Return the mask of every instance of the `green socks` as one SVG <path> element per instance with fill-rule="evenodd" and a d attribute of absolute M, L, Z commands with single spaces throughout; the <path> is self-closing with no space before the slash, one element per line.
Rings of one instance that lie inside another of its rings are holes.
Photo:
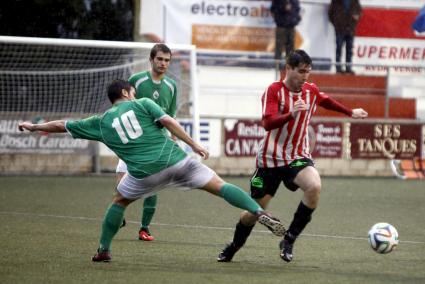
<path fill-rule="evenodd" d="M 143 212 L 141 222 L 141 227 L 144 228 L 148 228 L 148 227 L 150 224 L 156 209 L 157 199 L 157 195 L 154 195 L 147 198 L 145 198 L 143 205 Z"/>
<path fill-rule="evenodd" d="M 111 244 L 113 238 L 121 226 L 124 215 L 125 208 L 117 204 L 111 204 L 107 210 L 102 223 L 102 230 L 100 238 L 100 245 L 99 247 L 100 251 L 109 251 Z M 249 195 L 240 188 L 232 184 L 225 183 L 220 190 L 220 196 L 224 198 L 229 203 L 234 206 L 248 211 L 253 214 L 262 209 Z M 154 214 L 157 200 L 157 195 L 145 199 L 142 221 L 142 226 L 148 226 Z"/>
<path fill-rule="evenodd" d="M 253 214 L 255 214 L 258 210 L 262 210 L 262 209 L 256 201 L 252 199 L 249 195 L 240 188 L 232 184 L 226 183 L 225 183 L 220 190 L 220 196 L 224 198 L 227 202 L 234 206 L 248 211 Z"/>
<path fill-rule="evenodd" d="M 111 242 L 113 238 L 118 231 L 122 223 L 124 215 L 125 208 L 117 204 L 111 204 L 107 210 L 103 220 L 102 226 L 102 230 L 100 238 L 100 242 L 99 251 L 110 251 Z"/>

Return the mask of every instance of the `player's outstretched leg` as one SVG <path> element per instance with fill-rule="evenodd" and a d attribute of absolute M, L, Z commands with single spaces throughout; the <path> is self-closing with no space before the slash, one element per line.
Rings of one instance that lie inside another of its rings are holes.
<path fill-rule="evenodd" d="M 264 211 L 258 211 L 256 215 L 257 215 L 258 221 L 261 224 L 267 227 L 274 235 L 279 236 L 284 236 L 286 231 L 286 229 L 279 219 L 276 218 L 272 216 L 268 213 Z"/>
<path fill-rule="evenodd" d="M 240 188 L 232 184 L 226 183 L 220 188 L 220 195 L 228 202 L 234 206 L 246 210 L 252 214 L 256 215 L 257 221 L 261 224 L 265 226 L 274 234 L 278 236 L 283 236 L 286 230 L 282 223 L 278 219 L 273 217 L 268 213 L 263 210 L 259 204 Z"/>

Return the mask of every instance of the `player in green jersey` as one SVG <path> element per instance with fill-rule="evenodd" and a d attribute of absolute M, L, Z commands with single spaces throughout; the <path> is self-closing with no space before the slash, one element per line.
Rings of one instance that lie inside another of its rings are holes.
<path fill-rule="evenodd" d="M 107 262 L 111 260 L 111 242 L 121 225 L 126 207 L 135 200 L 149 196 L 156 193 L 167 186 L 194 188 L 198 188 L 223 198 L 230 204 L 256 215 L 258 222 L 264 225 L 276 235 L 283 236 L 286 230 L 280 221 L 270 216 L 245 192 L 237 186 L 225 182 L 211 169 L 188 155 L 171 139 L 163 128 L 158 127 L 158 122 L 174 135 L 192 148 L 193 152 L 207 159 L 209 155 L 208 151 L 188 136 L 178 122 L 165 113 L 158 105 L 148 98 L 134 99 L 135 90 L 128 81 L 116 80 L 108 88 L 108 96 L 113 106 L 103 114 L 76 121 L 66 121 L 60 120 L 37 124 L 29 122 L 23 122 L 18 125 L 20 130 L 51 132 L 68 132 L 75 138 L 99 141 L 104 143 L 121 159 L 127 164 L 128 171 L 118 185 L 112 203 L 108 208 L 103 220 L 98 251 L 93 257 L 91 261 L 100 262 Z"/>
<path fill-rule="evenodd" d="M 163 111 L 171 117 L 175 119 L 176 111 L 176 107 L 177 89 L 175 81 L 165 75 L 168 69 L 171 59 L 171 50 L 164 44 L 155 44 L 150 51 L 150 56 L 151 70 L 136 73 L 129 77 L 129 82 L 136 88 L 136 98 L 150 98 L 161 107 Z M 139 239 L 145 241 L 153 241 L 154 239 L 149 230 L 149 226 L 150 224 L 156 209 L 157 199 L 157 195 L 153 195 L 144 199 L 142 215 L 139 231 Z M 119 183 L 127 171 L 127 165 L 120 159 L 116 169 L 117 184 Z M 125 226 L 126 222 L 124 218 L 122 226 Z"/>
<path fill-rule="evenodd" d="M 167 71 L 171 61 L 171 50 L 164 44 L 156 44 L 151 50 L 150 55 L 151 71 L 145 71 L 133 74 L 128 80 L 136 89 L 136 99 L 146 97 L 151 99 L 159 105 L 163 110 L 167 114 L 174 118 L 176 114 L 177 90 L 176 82 L 165 74 Z"/>

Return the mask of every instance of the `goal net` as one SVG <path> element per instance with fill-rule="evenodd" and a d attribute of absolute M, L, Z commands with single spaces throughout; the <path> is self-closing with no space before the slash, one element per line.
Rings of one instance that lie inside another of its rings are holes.
<path fill-rule="evenodd" d="M 150 69 L 149 54 L 153 43 L 146 43 L 80 40 L 31 38 L 0 36 L 0 119 L 16 119 L 20 118 L 31 119 L 39 117 L 48 120 L 69 117 L 76 117 L 80 118 L 97 113 L 101 113 L 110 106 L 106 93 L 107 85 L 114 79 L 128 79 L 131 74 Z M 176 81 L 178 90 L 177 107 L 177 118 L 191 121 L 190 126 L 190 133 L 197 141 L 199 136 L 199 118 L 197 102 L 196 53 L 195 47 L 190 45 L 173 45 L 169 45 L 173 53 L 172 61 L 167 75 Z"/>

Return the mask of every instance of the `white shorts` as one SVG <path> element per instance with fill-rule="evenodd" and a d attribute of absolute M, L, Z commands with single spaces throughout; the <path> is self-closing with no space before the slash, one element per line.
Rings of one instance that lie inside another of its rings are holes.
<path fill-rule="evenodd" d="M 188 189 L 201 188 L 211 180 L 215 174 L 214 171 L 200 162 L 190 157 L 187 157 L 176 164 L 157 173 L 142 179 L 136 178 L 127 173 L 120 182 L 117 187 L 118 192 L 126 199 L 135 200 L 143 197 L 144 198 L 155 194 L 166 187 L 182 187 Z"/>
<path fill-rule="evenodd" d="M 127 171 L 127 166 L 125 162 L 120 159 L 119 160 L 119 161 L 116 168 L 116 173 L 126 173 Z"/>

